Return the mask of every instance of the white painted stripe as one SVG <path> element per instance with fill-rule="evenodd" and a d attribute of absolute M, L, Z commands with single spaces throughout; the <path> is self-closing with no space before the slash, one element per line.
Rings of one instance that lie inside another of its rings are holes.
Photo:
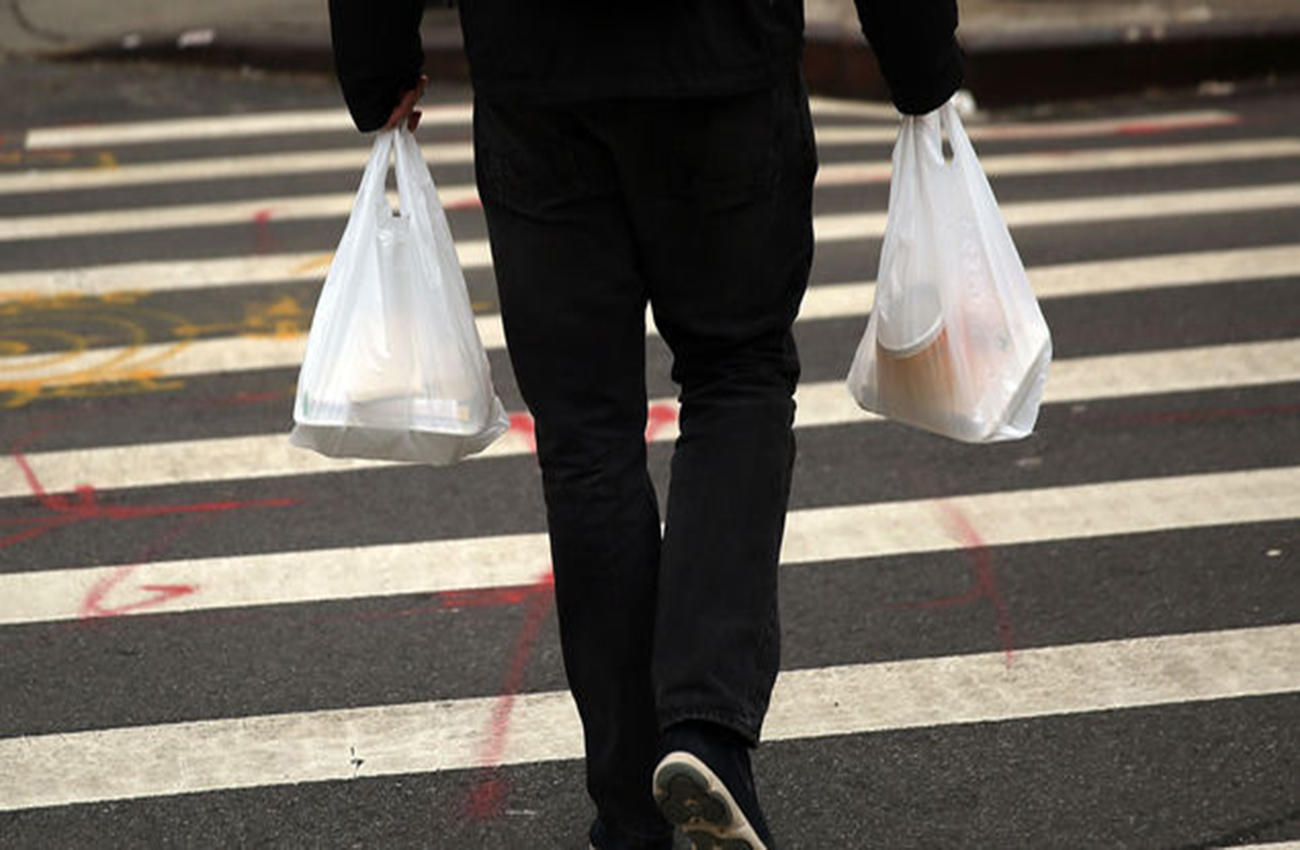
<path fill-rule="evenodd" d="M 145 563 L 134 567 L 119 587 L 122 567 L 94 567 L 0 574 L 0 625 L 71 620 L 82 616 L 83 603 L 96 588 L 111 588 L 96 605 L 138 615 L 518 586 L 537 582 L 546 572 L 550 554 L 546 534 L 528 534 Z M 980 535 L 982 546 L 999 546 L 1300 518 L 1300 468 L 1289 468 L 1161 478 L 793 511 L 788 516 L 781 563 L 788 565 L 864 559 L 958 549 L 971 544 L 949 520 L 957 515 Z M 146 588 L 185 585 L 193 590 L 145 608 L 130 609 Z"/>
<path fill-rule="evenodd" d="M 385 466 L 382 461 L 334 460 L 289 445 L 284 434 L 250 436 L 32 453 L 25 457 L 48 492 L 69 492 L 86 483 L 103 490 L 295 475 L 323 474 Z M 1050 404 L 1300 381 L 1300 339 L 1060 360 L 1053 363 L 1044 401 Z M 799 388 L 796 427 L 822 427 L 879 421 L 857 408 L 840 381 L 804 384 Z M 29 495 L 25 480 L 11 458 L 0 460 L 10 471 L 0 478 L 0 499 Z M 522 437 L 513 431 L 477 457 L 502 457 L 527 453 L 530 449 Z M 655 441 L 672 441 L 678 434 L 672 425 L 655 433 Z M 676 408 L 673 399 L 660 399 L 652 403 Z"/>
<path fill-rule="evenodd" d="M 75 293 L 87 296 L 200 289 L 218 287 L 323 280 L 333 254 L 312 252 L 218 259 L 128 263 L 41 271 L 0 272 L 0 298 L 19 296 L 51 296 Z M 1029 274 L 1039 298 L 1083 294 L 1093 291 L 1113 291 L 1287 277 L 1300 274 L 1300 244 L 1139 257 L 1092 262 L 1030 267 Z M 809 298 L 820 297 L 815 292 L 823 286 L 814 286 Z M 871 304 L 870 293 L 866 291 L 863 303 Z M 870 284 L 851 284 L 859 288 Z"/>
<path fill-rule="evenodd" d="M 1155 147 L 1127 147 L 1092 150 L 1048 151 L 1025 154 L 993 155 L 980 158 L 981 166 L 990 178 L 1126 170 L 1213 163 L 1252 162 L 1300 156 L 1300 139 L 1285 138 Z M 817 185 L 826 187 L 888 182 L 892 166 L 888 161 L 822 163 L 817 176 Z"/>
<path fill-rule="evenodd" d="M 883 121 L 896 126 L 899 120 L 900 114 L 892 104 L 884 101 L 869 101 L 835 98 L 817 95 L 809 96 L 810 109 L 813 115 L 822 118 L 847 117 Z"/>
<path fill-rule="evenodd" d="M 194 341 L 176 341 L 135 346 L 88 348 L 71 357 L 57 358 L 45 353 L 0 357 L 0 390 L 19 384 L 28 386 L 34 381 L 47 386 L 105 382 L 115 377 L 148 371 L 154 376 L 185 376 L 232 370 L 250 370 L 296 366 L 301 363 L 306 337 L 278 335 L 274 337 L 223 337 Z M 1250 249 L 1091 263 L 1031 269 L 1036 293 L 1041 300 L 1077 295 L 1093 295 L 1157 287 L 1200 285 L 1238 279 L 1248 273 L 1253 279 L 1300 276 L 1300 245 L 1271 249 Z M 807 292 L 799 316 L 800 321 L 866 316 L 874 296 L 874 284 L 845 283 L 814 286 Z M 475 318 L 480 339 L 489 350 L 505 347 L 505 336 L 499 315 L 485 315 Z M 648 335 L 657 335 L 651 312 L 647 311 Z"/>
<path fill-rule="evenodd" d="M 49 353 L 27 354 L 0 358 L 0 392 L 20 386 L 29 387 L 34 383 L 48 387 L 110 382 L 134 377 L 171 378 L 222 372 L 294 367 L 301 365 L 306 344 L 306 334 L 287 336 L 255 336 L 219 337 L 194 341 L 179 341 L 124 347 L 86 348 L 66 357 Z M 489 349 L 505 348 L 504 332 L 499 315 L 486 315 L 475 318 L 481 341 Z"/>
<path fill-rule="evenodd" d="M 147 231 L 163 228 L 183 229 L 224 224 L 252 224 L 258 215 L 270 222 L 341 219 L 352 209 L 354 194 L 337 194 L 267 198 L 228 203 L 168 206 L 95 213 L 68 213 L 3 219 L 0 242 Z M 1000 210 L 1012 230 L 1058 225 L 1261 211 L 1300 207 L 1300 182 L 1265 186 L 1179 191 L 1002 204 Z M 881 237 L 886 226 L 886 212 L 823 215 L 813 219 L 817 242 L 848 241 Z M 456 244 L 466 268 L 485 267 L 490 260 L 486 241 L 462 241 Z M 473 187 L 449 187 L 439 192 L 447 206 L 474 195 Z"/>
<path fill-rule="evenodd" d="M 1074 121 L 1016 122 L 985 124 L 967 121 L 966 132 L 975 141 L 1006 141 L 1134 135 L 1175 132 L 1235 125 L 1241 123 L 1241 118 L 1232 112 L 1206 111 Z M 817 127 L 816 134 L 818 144 L 891 144 L 897 136 L 897 125 L 887 126 L 835 126 Z"/>
<path fill-rule="evenodd" d="M 488 744 L 499 700 L 482 698 L 258 716 L 0 739 L 0 758 L 9 768 L 0 773 L 0 811 L 221 790 L 443 771 L 503 764 L 523 764 L 582 757 L 579 718 L 567 692 L 519 694 L 513 698 L 509 732 L 499 748 Z M 789 671 L 780 674 L 764 729 L 765 740 L 790 740 L 906 729 L 1007 721 L 1289 693 L 1300 689 L 1300 669 L 1293 662 L 1300 650 L 1300 626 L 1278 626 L 1099 642 L 1023 650 L 1009 663 L 1001 653 L 993 653 Z"/>
<path fill-rule="evenodd" d="M 36 170 L 0 175 L 0 194 L 56 192 L 177 183 L 274 177 L 362 169 L 368 156 L 367 150 L 345 149 L 154 162 L 107 167 Z M 1285 138 L 1149 147 L 1126 147 L 1090 150 L 1050 151 L 981 157 L 981 165 L 990 177 L 1057 174 L 1247 161 L 1253 162 L 1300 156 L 1300 139 Z M 816 178 L 817 186 L 828 187 L 888 182 L 891 162 L 884 160 L 822 163 Z M 435 167 L 467 164 L 474 160 L 471 144 L 436 144 L 423 147 L 425 158 Z M 824 150 L 837 146 L 833 141 L 821 143 Z"/>
<path fill-rule="evenodd" d="M 1149 256 L 1137 258 L 1030 267 L 1027 271 L 1037 298 L 1043 301 L 1074 296 L 1093 296 L 1143 290 L 1222 284 L 1243 281 L 1261 281 L 1300 277 L 1300 244 Z M 843 318 L 867 314 L 874 299 L 874 282 L 852 282 L 836 284 L 820 284 L 810 287 L 804 299 L 799 316 L 800 321 Z"/>
<path fill-rule="evenodd" d="M 25 147 L 29 150 L 41 150 L 115 146 L 201 140 L 225 140 L 263 136 L 281 136 L 331 132 L 357 132 L 348 112 L 343 109 L 327 109 L 255 113 L 251 114 L 168 119 L 32 129 L 27 132 Z M 472 105 L 465 104 L 422 105 L 422 126 L 463 126 L 471 122 Z"/>
<path fill-rule="evenodd" d="M 1166 217 L 1183 218 L 1198 215 L 1241 213 L 1300 207 L 1300 182 L 1257 187 L 1234 187 L 1222 189 L 1161 192 L 1157 193 L 1001 204 L 1000 209 L 1008 226 L 1014 230 L 1060 225 L 1143 220 Z M 883 234 L 887 218 L 884 212 L 823 215 L 813 220 L 818 243 L 878 238 Z"/>
<path fill-rule="evenodd" d="M 327 109 L 174 119 L 111 124 L 38 128 L 29 130 L 24 144 L 28 150 L 40 150 L 122 146 L 131 144 L 224 139 L 354 131 L 354 127 L 345 109 Z M 972 122 L 966 131 L 974 138 L 1025 139 L 1098 136 L 1200 128 L 1240 123 L 1240 118 L 1232 112 L 1206 110 L 1097 120 L 1026 122 L 987 125 Z M 445 126 L 468 125 L 473 113 L 469 103 L 423 107 L 422 126 Z M 893 141 L 897 132 L 896 116 L 892 123 L 867 127 L 829 127 L 818 134 L 846 131 L 859 134 L 861 141 Z M 814 116 L 844 116 L 846 108 L 818 100 L 814 105 Z"/>
<path fill-rule="evenodd" d="M 342 149 L 161 161 L 103 167 L 36 170 L 0 175 L 0 194 L 70 191 L 189 182 L 202 182 L 355 170 L 359 174 L 367 163 L 370 150 L 351 147 Z M 424 157 L 435 169 L 441 165 L 464 164 L 473 162 L 473 146 L 469 143 L 442 143 L 421 146 Z"/>
<path fill-rule="evenodd" d="M 302 252 L 212 259 L 134 262 L 36 271 L 0 272 L 0 297 L 27 296 L 50 296 L 73 293 L 89 296 L 102 296 L 120 293 L 179 291 L 216 287 L 249 285 L 310 280 L 323 281 L 332 260 L 332 252 Z"/>
<path fill-rule="evenodd" d="M 352 210 L 356 197 L 354 193 L 335 193 L 323 195 L 295 196 L 232 201 L 130 208 L 118 210 L 54 214 L 0 219 L 0 242 L 93 235 L 131 233 L 180 228 L 190 228 L 242 224 L 270 223 L 324 219 L 344 219 Z M 448 208 L 469 202 L 477 202 L 477 192 L 472 185 L 441 186 L 438 193 L 441 201 Z M 388 199 L 396 210 L 398 200 L 394 194 Z"/>

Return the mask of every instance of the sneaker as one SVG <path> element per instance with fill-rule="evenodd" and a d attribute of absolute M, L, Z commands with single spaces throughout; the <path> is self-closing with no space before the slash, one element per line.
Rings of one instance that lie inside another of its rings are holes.
<path fill-rule="evenodd" d="M 710 724 L 683 724 L 688 730 L 669 729 L 665 736 L 668 751 L 656 768 L 653 781 L 653 793 L 662 815 L 690 839 L 694 850 L 774 850 L 775 846 L 763 817 L 754 788 L 747 745 L 727 740 L 733 735 L 725 729 L 713 734 L 702 729 Z"/>

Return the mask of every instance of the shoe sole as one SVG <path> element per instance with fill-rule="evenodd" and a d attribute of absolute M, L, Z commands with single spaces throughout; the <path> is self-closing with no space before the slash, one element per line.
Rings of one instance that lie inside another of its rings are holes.
<path fill-rule="evenodd" d="M 761 841 L 726 786 L 710 768 L 692 754 L 676 750 L 663 758 L 654 772 L 653 793 L 661 814 L 691 840 L 693 850 L 767 850 L 767 846 Z"/>

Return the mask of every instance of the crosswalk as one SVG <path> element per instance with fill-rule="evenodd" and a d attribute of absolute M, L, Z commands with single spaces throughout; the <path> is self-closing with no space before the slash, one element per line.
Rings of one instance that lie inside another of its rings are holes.
<path fill-rule="evenodd" d="M 470 801 L 435 815 L 427 846 L 479 846 L 458 835 L 465 821 L 500 830 L 491 846 L 529 847 L 553 768 L 571 785 L 560 814 L 583 817 L 580 726 L 564 685 L 549 604 L 548 552 L 527 417 L 510 372 L 491 282 L 491 256 L 473 183 L 470 103 L 462 98 L 426 109 L 421 134 L 451 220 L 512 430 L 485 454 L 450 470 L 328 460 L 287 446 L 288 409 L 309 315 L 368 151 L 338 107 L 26 129 L 21 154 L 67 153 L 67 163 L 0 170 L 0 671 L 0 825 L 22 846 L 79 846 L 81 817 L 128 818 L 164 803 L 187 818 L 285 793 L 343 793 L 360 779 L 379 802 L 401 783 L 469 789 Z M 1090 823 L 1157 817 L 1160 846 L 1205 846 L 1241 827 L 1235 811 L 1151 813 L 1162 792 L 1124 780 L 1142 762 L 1178 767 L 1198 794 L 1224 781 L 1248 785 L 1263 838 L 1298 838 L 1295 753 L 1300 745 L 1300 583 L 1294 577 L 1300 497 L 1300 129 L 1234 109 L 1166 108 L 1111 118 L 972 121 L 972 133 L 1058 342 L 1038 435 L 1018 444 L 967 448 L 908 431 L 857 410 L 842 381 L 870 307 L 895 124 L 887 107 L 818 99 L 817 267 L 796 328 L 805 358 L 796 425 L 801 451 L 782 559 L 787 656 L 765 731 L 773 772 L 796 784 L 825 769 L 849 779 L 856 768 L 836 754 L 890 746 L 900 776 L 943 785 L 942 765 L 910 763 L 929 735 L 959 764 L 1015 739 L 1017 775 L 989 765 L 970 775 L 1058 790 L 1078 781 L 1124 790 L 1087 795 Z M 777 832 L 799 818 L 861 847 L 898 819 L 852 793 L 850 781 L 828 810 L 810 812 L 796 793 L 773 806 Z M 677 424 L 664 347 L 648 320 L 651 468 L 662 493 Z M 1010 846 L 997 830 L 1012 812 L 961 813 L 964 829 L 891 846 Z M 1238 764 L 1169 747 L 1151 728 L 1191 742 L 1217 724 L 1235 742 Z M 1046 812 L 1032 846 L 1097 846 L 1096 834 Z M 246 834 L 214 844 L 325 844 Z M 585 823 L 558 828 L 558 846 L 580 846 Z M 1094 741 L 1103 726 L 1125 747 Z"/>

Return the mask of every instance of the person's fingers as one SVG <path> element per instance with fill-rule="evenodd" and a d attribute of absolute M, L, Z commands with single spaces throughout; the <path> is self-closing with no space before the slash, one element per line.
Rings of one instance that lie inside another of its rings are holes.
<path fill-rule="evenodd" d="M 408 124 L 408 128 L 413 131 L 418 126 L 420 111 L 414 108 L 416 104 L 422 96 L 427 86 L 428 78 L 423 76 L 418 80 L 415 88 L 404 93 L 390 115 L 382 130 L 391 130 L 401 125 L 404 121 Z"/>
<path fill-rule="evenodd" d="M 399 126 L 402 122 L 408 118 L 411 112 L 411 100 L 405 96 L 393 110 L 388 120 L 382 129 L 385 130 L 392 130 Z"/>

